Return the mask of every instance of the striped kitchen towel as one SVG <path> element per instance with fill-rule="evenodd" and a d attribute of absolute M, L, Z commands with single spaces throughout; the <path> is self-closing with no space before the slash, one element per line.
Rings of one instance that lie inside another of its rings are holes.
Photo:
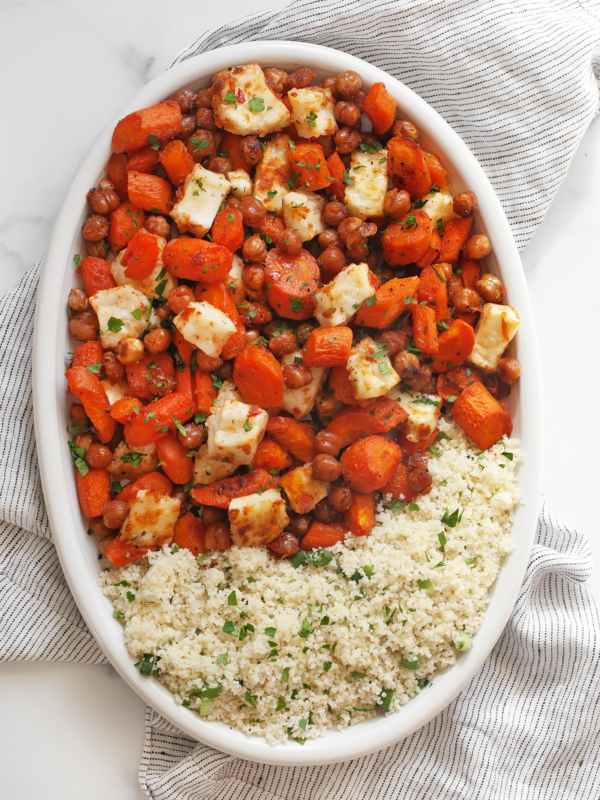
<path fill-rule="evenodd" d="M 148 796 L 157 800 L 227 800 L 349 800 L 433 797 L 494 800 L 600 797 L 600 676 L 600 612 L 584 585 L 591 568 L 591 553 L 583 535 L 559 524 L 544 507 L 526 578 L 509 624 L 479 674 L 445 711 L 416 733 L 384 751 L 348 763 L 312 768 L 275 768 L 234 759 L 189 739 L 149 708 L 146 717 L 146 740 L 139 779 Z M 246 40 L 277 39 L 309 41 L 345 50 L 391 72 L 432 104 L 469 144 L 496 188 L 521 248 L 528 241 L 547 210 L 587 125 L 597 112 L 600 68 L 600 6 L 590 0 L 510 2 L 343 0 L 298 0 L 283 10 L 263 12 L 204 34 L 178 57 L 177 62 L 214 47 Z M 3 298 L 0 322 L 0 661 L 41 659 L 104 663 L 105 659 L 84 624 L 65 583 L 51 538 L 39 480 L 33 425 L 30 360 L 38 266 Z"/>

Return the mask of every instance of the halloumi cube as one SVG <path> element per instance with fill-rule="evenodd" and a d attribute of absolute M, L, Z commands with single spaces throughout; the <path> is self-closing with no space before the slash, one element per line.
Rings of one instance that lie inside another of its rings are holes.
<path fill-rule="evenodd" d="M 332 420 L 341 409 L 344 404 L 326 390 L 321 389 L 317 395 L 314 407 L 321 423 L 325 425 L 332 421 Z"/>
<path fill-rule="evenodd" d="M 238 255 L 234 254 L 231 268 L 226 281 L 228 292 L 235 303 L 242 303 L 246 297 L 246 288 L 243 282 L 243 272 L 244 264 L 242 260 Z"/>
<path fill-rule="evenodd" d="M 344 326 L 365 300 L 374 295 L 376 291 L 369 279 L 369 269 L 366 263 L 350 265 L 336 275 L 330 283 L 315 292 L 313 296 L 316 306 L 315 315 L 321 327 Z"/>
<path fill-rule="evenodd" d="M 223 348 L 232 334 L 236 331 L 236 327 L 226 314 L 205 301 L 189 303 L 187 307 L 173 319 L 173 323 L 184 339 L 201 350 L 207 355 L 213 357 L 219 356 Z"/>
<path fill-rule="evenodd" d="M 183 193 L 180 200 L 175 203 L 170 213 L 180 232 L 189 231 L 197 237 L 202 237 L 210 230 L 218 210 L 231 188 L 231 184 L 224 175 L 204 169 L 200 164 L 196 164 L 193 170 L 187 177 L 183 186 Z"/>
<path fill-rule="evenodd" d="M 161 493 L 155 490 L 139 490 L 136 498 L 131 503 L 129 513 L 122 526 L 120 532 L 121 539 L 139 545 L 163 545 L 173 537 L 173 530 L 179 516 L 180 506 L 180 500 Z"/>
<path fill-rule="evenodd" d="M 333 134 L 339 129 L 334 113 L 335 101 L 330 90 L 315 86 L 310 86 L 305 88 L 294 88 L 290 89 L 287 96 L 292 106 L 291 118 L 295 125 L 299 136 L 303 138 L 313 138 Z"/>
<path fill-rule="evenodd" d="M 263 71 L 257 62 L 244 65 L 236 66 L 222 71 L 217 75 L 213 85 L 214 91 L 212 103 L 217 126 L 229 132 L 243 136 L 255 134 L 262 136 L 281 129 L 289 125 L 290 117 L 288 110 L 281 100 L 275 95 L 267 85 Z"/>
<path fill-rule="evenodd" d="M 122 285 L 99 291 L 88 299 L 98 317 L 100 328 L 102 345 L 108 349 L 115 349 L 122 338 L 141 338 L 148 325 L 148 314 L 152 320 L 151 306 L 146 296 L 140 291 L 129 285 Z"/>
<path fill-rule="evenodd" d="M 387 394 L 401 379 L 392 367 L 389 355 L 376 355 L 385 351 L 370 337 L 364 337 L 351 351 L 347 363 L 348 376 L 352 386 L 352 391 L 356 400 L 364 400 L 378 397 Z"/>
<path fill-rule="evenodd" d="M 498 362 L 507 346 L 514 337 L 520 323 L 519 315 L 512 307 L 504 305 L 485 303 L 475 330 L 475 344 L 468 360 L 475 365 L 485 370 L 492 371 L 497 370 Z"/>
<path fill-rule="evenodd" d="M 131 394 L 128 382 L 124 377 L 123 379 L 113 383 L 107 379 L 102 379 L 101 383 L 106 393 L 109 403 L 111 406 L 119 400 L 130 395 Z"/>
<path fill-rule="evenodd" d="M 290 150 L 288 136 L 284 134 L 280 134 L 268 142 L 262 159 L 257 166 L 255 171 L 253 196 L 262 201 L 267 210 L 281 214 L 283 196 L 291 190 L 288 184 L 291 174 Z"/>
<path fill-rule="evenodd" d="M 310 240 L 324 231 L 327 227 L 322 219 L 322 213 L 325 202 L 325 198 L 313 192 L 300 189 L 289 192 L 282 199 L 283 217 L 287 228 L 292 228 L 300 234 L 303 242 Z"/>
<path fill-rule="evenodd" d="M 310 368 L 313 378 L 311 383 L 299 389 L 292 390 L 284 386 L 282 409 L 290 413 L 296 420 L 300 420 L 310 412 L 315 404 L 316 398 L 327 376 L 328 370 L 323 368 Z M 302 357 L 302 351 L 297 350 L 283 356 L 280 361 L 282 368 L 288 365 L 294 365 L 294 363 L 301 363 Z"/>
<path fill-rule="evenodd" d="M 237 198 L 241 200 L 247 196 L 251 196 L 253 189 L 253 183 L 248 173 L 243 169 L 236 170 L 233 170 L 227 173 L 227 177 L 231 185 L 231 193 Z"/>
<path fill-rule="evenodd" d="M 303 514 L 313 510 L 319 501 L 326 497 L 331 489 L 331 483 L 314 479 L 312 463 L 307 463 L 283 475 L 280 480 L 283 489 L 293 510 L 298 513 Z"/>
<path fill-rule="evenodd" d="M 409 441 L 416 442 L 429 438 L 437 426 L 440 416 L 441 398 L 437 395 L 426 395 L 401 384 L 388 393 L 388 397 L 397 401 L 408 414 L 408 418 L 401 428 Z"/>
<path fill-rule="evenodd" d="M 213 411 L 206 423 L 208 434 L 208 457 L 213 460 L 228 462 L 235 465 L 251 464 L 260 441 L 263 437 L 268 423 L 268 414 L 263 410 L 243 402 L 231 382 L 226 382 L 220 390 Z"/>
<path fill-rule="evenodd" d="M 192 481 L 193 485 L 209 485 L 218 480 L 231 476 L 236 469 L 236 465 L 225 462 L 212 460 L 208 455 L 208 446 L 205 442 L 196 452 L 194 458 L 194 471 Z"/>
<path fill-rule="evenodd" d="M 365 152 L 356 148 L 352 153 L 350 166 L 346 173 L 354 185 L 345 184 L 345 203 L 352 215 L 363 219 L 374 216 L 383 216 L 385 195 L 388 189 L 387 150 L 383 149 L 373 153 Z"/>
<path fill-rule="evenodd" d="M 433 222 L 435 228 L 438 218 L 442 220 L 443 227 L 448 222 L 460 217 L 453 212 L 453 197 L 449 191 L 445 190 L 427 194 L 420 202 L 426 201 L 422 209 L 430 218 Z"/>
<path fill-rule="evenodd" d="M 125 267 L 122 263 L 125 249 L 119 252 L 110 266 L 112 274 L 117 285 L 130 285 L 142 292 L 150 299 L 160 297 L 167 298 L 170 291 L 178 286 L 178 280 L 167 273 L 162 260 L 162 252 L 167 243 L 165 238 L 158 236 L 154 236 L 159 248 L 159 254 L 155 266 L 150 274 L 145 279 L 137 280 L 128 277 L 125 273 Z"/>
<path fill-rule="evenodd" d="M 156 445 L 152 443 L 148 445 L 140 446 L 133 446 L 122 440 L 118 445 L 113 454 L 112 461 L 108 468 L 109 473 L 117 480 L 123 479 L 134 480 L 138 477 L 146 473 L 151 472 L 157 469 L 159 461 Z"/>
<path fill-rule="evenodd" d="M 289 523 L 289 518 L 286 512 L 285 503 L 279 492 L 274 489 L 269 489 L 259 494 L 257 493 L 233 499 L 229 506 L 229 517 L 233 542 L 240 547 L 265 545 L 277 538 Z"/>

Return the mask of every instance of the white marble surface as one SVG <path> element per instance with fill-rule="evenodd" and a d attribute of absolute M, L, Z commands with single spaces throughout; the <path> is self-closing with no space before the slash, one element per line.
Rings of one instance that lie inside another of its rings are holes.
<path fill-rule="evenodd" d="M 0 3 L 0 60 L 5 108 L 9 108 L 16 125 L 2 125 L 3 190 L 0 194 L 0 269 L 3 290 L 14 284 L 43 253 L 54 218 L 66 190 L 95 134 L 136 89 L 167 67 L 180 49 L 205 29 L 253 11 L 286 4 L 286 0 L 231 0 L 226 4 L 181 0 L 171 4 L 150 0 L 140 5 L 129 0 L 105 0 L 100 4 L 82 0 L 16 0 Z M 596 506 L 599 477 L 595 436 L 600 370 L 595 298 L 600 297 L 600 263 L 597 244 L 600 239 L 600 119 L 596 119 L 587 133 L 544 222 L 523 255 L 540 340 L 545 396 L 545 447 L 544 492 L 557 516 L 586 532 L 599 563 L 600 551 Z M 142 748 L 144 704 L 109 667 L 36 663 L 0 665 L 2 795 L 22 800 L 137 799 L 144 797 L 137 783 L 137 769 Z M 596 567 L 588 586 L 600 602 L 600 569 Z"/>

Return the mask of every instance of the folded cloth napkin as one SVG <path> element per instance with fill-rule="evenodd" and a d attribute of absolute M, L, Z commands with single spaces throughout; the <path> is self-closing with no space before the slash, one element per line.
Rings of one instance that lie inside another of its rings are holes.
<path fill-rule="evenodd" d="M 314 768 L 275 768 L 231 758 L 188 738 L 149 708 L 146 715 L 146 739 L 139 779 L 148 796 L 157 800 L 219 800 L 234 797 L 246 800 L 343 800 L 434 797 L 537 800 L 597 797 L 600 793 L 600 719 L 596 708 L 599 696 L 600 612 L 583 585 L 591 569 L 590 549 L 582 535 L 559 524 L 544 506 L 526 578 L 509 624 L 479 674 L 450 706 L 421 730 L 386 750 L 348 763 Z M 299 0 L 283 10 L 262 12 L 205 34 L 179 56 L 175 63 L 221 45 L 250 40 L 283 39 L 315 42 L 350 52 L 392 73 L 432 104 L 469 144 L 499 193 L 519 246 L 524 246 L 542 219 L 565 174 L 585 128 L 598 111 L 600 63 L 600 6 L 591 0 L 542 2 L 431 2 L 378 0 Z M 3 298 L 0 322 L 0 661 L 49 660 L 105 664 L 106 660 L 85 626 L 66 585 L 51 539 L 38 473 L 32 413 L 30 359 L 38 264 Z"/>

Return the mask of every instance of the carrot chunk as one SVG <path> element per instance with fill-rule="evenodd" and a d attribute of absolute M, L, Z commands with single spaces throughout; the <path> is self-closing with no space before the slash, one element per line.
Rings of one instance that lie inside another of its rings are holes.
<path fill-rule="evenodd" d="M 160 214 L 168 214 L 171 210 L 173 199 L 173 188 L 169 182 L 164 179 L 154 175 L 149 175 L 138 172 L 128 172 L 128 199 L 138 207 L 150 212 Z"/>
<path fill-rule="evenodd" d="M 110 405 L 105 390 L 97 376 L 93 374 L 84 367 L 72 367 L 65 372 L 69 390 L 81 400 L 87 415 L 97 432 L 101 443 L 107 443 L 112 439 L 115 429 L 115 421 L 110 415 Z"/>
<path fill-rule="evenodd" d="M 109 263 L 101 258 L 87 256 L 81 263 L 81 274 L 87 296 L 91 297 L 99 291 L 115 287 L 116 283 L 112 274 Z"/>
<path fill-rule="evenodd" d="M 334 397 L 341 402 L 350 405 L 359 405 L 359 401 L 355 399 L 352 389 L 353 385 L 349 378 L 347 367 L 344 365 L 332 367 L 329 377 L 329 386 L 333 391 Z"/>
<path fill-rule="evenodd" d="M 460 251 L 466 242 L 473 222 L 473 218 L 462 218 L 448 221 L 444 228 L 444 232 L 442 238 L 442 246 L 439 254 L 436 260 L 437 263 L 447 262 L 454 263 L 459 260 Z"/>
<path fill-rule="evenodd" d="M 89 341 L 78 346 L 74 352 L 71 367 L 88 367 L 100 364 L 104 353 L 104 349 L 99 341 Z"/>
<path fill-rule="evenodd" d="M 227 315 L 236 326 L 236 330 L 227 341 L 221 353 L 221 357 L 225 360 L 235 358 L 245 345 L 245 336 L 246 330 L 237 308 L 224 283 L 219 281 L 204 285 L 199 283 L 195 290 L 195 296 L 197 300 L 207 302 Z M 253 318 L 258 319 L 258 314 Z"/>
<path fill-rule="evenodd" d="M 463 255 L 460 260 L 460 270 L 462 270 L 462 279 L 465 287 L 471 289 L 476 290 L 475 282 L 480 279 L 480 270 L 479 263 L 474 260 L 466 258 Z"/>
<path fill-rule="evenodd" d="M 191 496 L 198 504 L 227 509 L 230 503 L 234 499 L 256 493 L 258 490 L 265 491 L 278 485 L 278 480 L 263 469 L 258 469 L 251 472 L 222 480 L 206 486 L 195 486 L 190 491 Z"/>
<path fill-rule="evenodd" d="M 152 173 L 159 163 L 159 151 L 154 149 L 148 145 L 137 150 L 130 155 L 128 161 L 126 169 L 127 172 L 134 171 L 142 173 Z"/>
<path fill-rule="evenodd" d="M 362 303 L 356 314 L 356 324 L 383 329 L 391 326 L 404 310 L 408 308 L 411 301 L 416 295 L 420 282 L 417 276 L 405 278 L 393 278 L 378 288 L 376 294 Z"/>
<path fill-rule="evenodd" d="M 446 177 L 446 173 L 436 155 L 428 153 L 424 153 L 425 160 L 430 176 L 432 182 L 432 186 L 442 190 L 447 190 L 448 186 Z"/>
<path fill-rule="evenodd" d="M 325 430 L 329 433 L 333 433 L 341 438 L 344 447 L 357 441 L 365 434 L 384 433 L 401 424 L 407 417 L 406 411 L 396 402 L 384 396 L 376 399 L 374 403 L 366 408 L 348 407 L 341 410 L 329 424 Z"/>
<path fill-rule="evenodd" d="M 416 452 L 424 452 L 428 450 L 430 446 L 434 445 L 437 440 L 439 429 L 435 429 L 428 438 L 415 442 L 407 439 L 402 428 L 400 428 L 397 440 L 404 454 L 410 454 Z M 382 493 L 385 491 L 382 488 Z"/>
<path fill-rule="evenodd" d="M 279 363 L 270 351 L 254 345 L 250 345 L 244 348 L 237 356 L 234 363 L 233 378 L 245 402 L 265 408 L 280 406 L 283 402 L 284 381 L 281 367 Z"/>
<path fill-rule="evenodd" d="M 343 513 L 344 519 L 349 526 L 351 533 L 355 536 L 363 536 L 369 533 L 372 528 L 376 525 L 374 495 L 372 494 L 359 494 L 352 491 L 352 499 L 350 508 Z"/>
<path fill-rule="evenodd" d="M 127 187 L 127 172 L 128 158 L 126 154 L 120 154 L 112 153 L 107 165 L 107 171 L 109 179 L 113 184 L 118 195 L 122 202 L 128 200 Z"/>
<path fill-rule="evenodd" d="M 277 442 L 269 437 L 264 437 L 259 444 L 253 462 L 253 468 L 266 470 L 268 472 L 275 469 L 279 472 L 289 467 L 293 464 L 293 460 L 288 451 Z"/>
<path fill-rule="evenodd" d="M 329 186 L 325 187 L 327 193 L 333 195 L 335 199 L 340 202 L 344 202 L 345 194 L 344 175 L 345 167 L 337 151 L 334 151 L 327 159 L 327 163 L 328 171 L 334 180 L 329 181 Z"/>
<path fill-rule="evenodd" d="M 172 488 L 172 483 L 166 476 L 158 472 L 150 472 L 142 475 L 138 478 L 125 486 L 116 496 L 115 499 L 125 502 L 130 502 L 136 498 L 138 492 L 143 490 L 156 491 L 164 495 L 170 495 Z"/>
<path fill-rule="evenodd" d="M 353 334 L 350 328 L 341 326 L 325 328 L 317 328 L 312 331 L 305 345 L 303 360 L 304 367 L 329 367 L 345 365 L 350 354 Z"/>
<path fill-rule="evenodd" d="M 205 529 L 201 522 L 190 511 L 179 517 L 174 527 L 174 534 L 172 543 L 183 549 L 187 549 L 196 557 L 206 551 L 205 540 Z"/>
<path fill-rule="evenodd" d="M 291 151 L 292 176 L 296 179 L 296 187 L 315 191 L 328 187 L 331 183 L 329 171 L 322 147 L 315 142 L 303 142 L 295 146 Z"/>
<path fill-rule="evenodd" d="M 389 480 L 380 490 L 382 494 L 391 494 L 394 499 L 399 499 L 408 502 L 412 502 L 417 495 L 411 488 L 408 482 L 408 475 L 409 471 L 408 466 L 400 462 Z"/>
<path fill-rule="evenodd" d="M 182 370 L 180 365 L 175 373 L 175 378 L 177 385 L 177 391 L 188 396 L 195 405 L 195 388 L 193 378 L 193 374 L 189 365 L 184 364 Z"/>
<path fill-rule="evenodd" d="M 143 211 L 133 203 L 129 201 L 125 201 L 112 211 L 110 217 L 110 225 L 108 237 L 111 250 L 116 252 L 126 247 L 133 236 L 143 227 L 145 220 L 145 215 Z"/>
<path fill-rule="evenodd" d="M 444 373 L 438 375 L 437 382 L 437 394 L 441 396 L 444 400 L 453 398 L 452 402 L 463 390 L 476 381 L 483 382 L 484 376 L 483 371 L 474 366 L 461 366 L 449 369 Z"/>
<path fill-rule="evenodd" d="M 168 273 L 174 277 L 207 283 L 225 280 L 232 266 L 232 253 L 226 248 L 202 239 L 183 237 L 179 237 L 168 242 L 162 253 L 163 262 Z"/>
<path fill-rule="evenodd" d="M 244 240 L 243 216 L 239 210 L 227 208 L 220 211 L 216 214 L 211 231 L 212 239 L 214 243 L 225 247 L 233 253 L 241 248 Z"/>
<path fill-rule="evenodd" d="M 393 137 L 387 142 L 388 154 L 388 168 L 389 174 L 396 188 L 406 190 L 412 198 L 419 199 L 429 193 L 432 183 L 424 152 L 417 142 L 411 139 L 402 137 Z"/>
<path fill-rule="evenodd" d="M 213 402 L 217 396 L 217 390 L 214 385 L 213 379 L 210 374 L 197 369 L 194 374 L 196 407 L 198 412 L 209 414 L 212 412 Z"/>
<path fill-rule="evenodd" d="M 441 237 L 438 232 L 436 227 L 432 225 L 430 245 L 416 263 L 417 268 L 422 269 L 433 263 L 437 257 L 441 249 Z"/>
<path fill-rule="evenodd" d="M 180 106 L 174 101 L 169 100 L 131 113 L 117 123 L 112 138 L 112 147 L 115 153 L 130 152 L 171 138 L 181 131 L 182 117 Z"/>
<path fill-rule="evenodd" d="M 439 348 L 438 339 L 436 317 L 434 310 L 430 307 L 418 304 L 412 307 L 413 334 L 416 347 L 428 354 L 432 354 L 437 353 Z"/>
<path fill-rule="evenodd" d="M 278 241 L 279 236 L 285 229 L 285 223 L 282 218 L 272 216 L 271 214 L 267 214 L 266 216 L 256 228 L 255 230 L 264 235 L 267 245 Z"/>
<path fill-rule="evenodd" d="M 194 413 L 193 405 L 187 395 L 177 392 L 173 392 L 140 409 L 139 413 L 130 423 L 125 426 L 125 441 L 134 446 L 143 446 L 157 441 L 175 430 L 177 422 L 182 423 L 187 422 Z"/>
<path fill-rule="evenodd" d="M 314 521 L 301 541 L 300 546 L 302 550 L 306 551 L 319 548 L 327 548 L 331 547 L 339 542 L 343 542 L 345 537 L 348 532 L 348 525 L 342 522 L 325 523 L 318 521 Z"/>
<path fill-rule="evenodd" d="M 457 366 L 470 355 L 474 347 L 475 339 L 473 328 L 465 322 L 461 320 L 455 320 L 446 331 L 443 331 L 438 338 L 438 351 L 431 365 L 431 369 L 435 372 L 442 372 L 449 368 Z"/>
<path fill-rule="evenodd" d="M 504 435 L 509 435 L 512 431 L 512 422 L 508 413 L 480 382 L 476 382 L 469 386 L 460 394 L 453 407 L 453 416 L 455 421 L 476 444 L 483 449 L 488 449 Z"/>
<path fill-rule="evenodd" d="M 437 268 L 433 266 L 426 266 L 421 273 L 421 282 L 417 294 L 417 298 L 419 302 L 425 301 L 430 308 L 435 312 L 435 318 L 437 323 L 442 322 L 448 315 L 448 302 L 447 283 L 441 271 Z"/>
<path fill-rule="evenodd" d="M 271 417 L 268 422 L 267 431 L 271 437 L 279 443 L 295 457 L 301 461 L 306 462 L 312 461 L 316 452 L 316 447 L 315 436 L 312 430 L 307 424 L 299 422 L 289 417 Z"/>
<path fill-rule="evenodd" d="M 378 135 L 382 134 L 389 130 L 394 122 L 396 110 L 396 103 L 391 96 L 382 82 L 377 82 L 371 87 L 364 100 L 362 109 L 368 116 L 372 124 L 374 133 Z"/>
<path fill-rule="evenodd" d="M 164 168 L 170 181 L 176 186 L 182 185 L 189 174 L 193 169 L 195 165 L 194 159 L 189 153 L 181 140 L 173 140 L 167 144 L 164 150 L 160 151 L 160 162 Z"/>
<path fill-rule="evenodd" d="M 110 486 L 111 488 L 111 477 L 106 469 L 100 469 L 90 468 L 85 476 L 81 475 L 78 470 L 76 474 L 76 485 L 78 498 L 82 514 L 87 517 L 95 517 L 101 515 L 105 505 L 110 501 L 111 497 Z"/>
<path fill-rule="evenodd" d="M 127 424 L 132 421 L 134 417 L 138 414 L 142 405 L 138 399 L 130 397 L 123 397 L 111 405 L 110 410 L 110 415 L 115 421 L 123 424 Z"/>
<path fill-rule="evenodd" d="M 104 551 L 107 558 L 115 567 L 122 567 L 135 561 L 147 554 L 150 551 L 158 549 L 158 546 L 137 545 L 133 542 L 122 540 L 120 536 L 116 536 L 107 544 Z"/>
<path fill-rule="evenodd" d="M 154 269 L 159 256 L 159 247 L 155 237 L 145 231 L 140 231 L 131 240 L 126 249 L 122 262 L 125 266 L 125 273 L 128 278 L 136 280 L 141 280 L 148 277 Z"/>
<path fill-rule="evenodd" d="M 391 222 L 382 237 L 382 243 L 384 258 L 390 264 L 398 266 L 417 262 L 429 248 L 431 237 L 432 225 L 429 216 L 420 210 L 409 213 L 402 219 L 396 222 Z"/>
<path fill-rule="evenodd" d="M 217 152 L 231 162 L 233 170 L 243 169 L 251 175 L 252 167 L 246 159 L 241 150 L 241 144 L 244 137 L 228 132 L 220 131 L 222 136 L 221 142 Z"/>
<path fill-rule="evenodd" d="M 175 435 L 170 434 L 156 442 L 157 452 L 163 469 L 171 481 L 176 484 L 186 484 L 192 479 L 194 463 L 193 458 L 188 457 L 189 451 L 184 448 Z"/>
<path fill-rule="evenodd" d="M 175 381 L 174 361 L 168 352 L 154 354 L 146 353 L 139 361 L 132 364 L 127 364 L 125 368 L 128 384 L 132 393 L 139 397 L 147 399 L 153 399 L 157 393 L 152 387 L 155 382 Z"/>
<path fill-rule="evenodd" d="M 360 494 L 367 494 L 377 490 L 387 483 L 401 459 L 402 452 L 399 446 L 386 437 L 370 435 L 357 441 L 343 451 L 340 461 L 342 465 L 344 478 L 349 487 Z"/>
<path fill-rule="evenodd" d="M 281 317 L 299 320 L 307 319 L 312 316 L 315 306 L 311 296 L 319 287 L 319 268 L 315 259 L 308 251 L 303 249 L 299 255 L 294 256 L 284 253 L 277 248 L 273 248 L 268 252 L 265 264 L 265 271 L 267 295 L 270 304 Z"/>

